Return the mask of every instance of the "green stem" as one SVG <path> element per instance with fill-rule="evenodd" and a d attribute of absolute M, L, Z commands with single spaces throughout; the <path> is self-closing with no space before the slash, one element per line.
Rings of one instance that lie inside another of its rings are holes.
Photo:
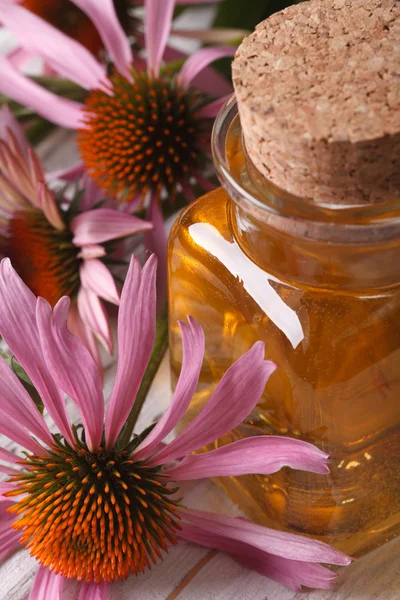
<path fill-rule="evenodd" d="M 144 375 L 133 407 L 130 413 L 120 439 L 121 448 L 126 446 L 130 441 L 134 428 L 142 409 L 151 386 L 168 346 L 168 316 L 166 305 L 158 314 L 156 326 L 156 334 L 155 341 L 148 365 Z"/>

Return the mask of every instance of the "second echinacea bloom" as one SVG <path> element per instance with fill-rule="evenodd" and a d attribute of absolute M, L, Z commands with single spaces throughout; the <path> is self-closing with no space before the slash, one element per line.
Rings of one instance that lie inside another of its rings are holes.
<path fill-rule="evenodd" d="M 76 201 L 64 204 L 63 194 L 56 195 L 47 186 L 42 165 L 33 150 L 29 146 L 19 125 L 6 107 L 0 110 L 0 255 L 10 257 L 15 268 L 32 292 L 43 297 L 53 306 L 64 295 L 70 296 L 72 301 L 69 313 L 69 325 L 72 331 L 82 339 L 99 364 L 97 340 L 112 354 L 113 342 L 104 301 L 119 305 L 119 292 L 111 272 L 106 263 L 123 238 L 151 228 L 149 223 L 111 208 L 95 208 L 100 195 L 91 181 L 86 181 L 86 188 L 78 191 Z"/>
<path fill-rule="evenodd" d="M 23 7 L 9 0 L 0 0 L 0 22 L 12 31 L 26 50 L 41 57 L 61 76 L 71 80 L 89 92 L 83 104 L 58 97 L 18 72 L 4 57 L 0 59 L 2 74 L 0 85 L 1 92 L 56 124 L 78 130 L 78 145 L 85 168 L 98 185 L 111 195 L 118 195 L 124 201 L 139 200 L 149 193 L 152 201 L 158 203 L 163 191 L 171 198 L 181 191 L 190 201 L 194 198 L 192 187 L 195 182 L 206 189 L 210 186 L 204 178 L 204 169 L 210 155 L 210 137 L 213 120 L 224 100 L 221 96 L 228 90 L 213 88 L 210 77 L 199 84 L 198 76 L 216 60 L 233 55 L 235 48 L 226 46 L 200 49 L 180 64 L 162 64 L 171 28 L 176 0 L 148 0 L 144 2 L 145 59 L 134 57 L 129 41 L 118 20 L 112 0 L 73 0 L 95 23 L 112 63 L 110 68 L 99 62 L 86 48 Z"/>
<path fill-rule="evenodd" d="M 203 330 L 193 319 L 181 324 L 183 355 L 182 370 L 169 407 L 156 425 L 139 436 L 126 440 L 124 430 L 152 350 L 155 334 L 155 282 L 156 262 L 152 256 L 142 271 L 136 258 L 132 260 L 122 293 L 118 321 L 119 354 L 116 378 L 106 412 L 99 373 L 87 349 L 67 329 L 68 298 L 61 299 L 53 310 L 45 300 L 36 298 L 20 279 L 7 258 L 0 264 L 0 332 L 39 392 L 46 410 L 57 427 L 59 433 L 51 434 L 42 416 L 10 368 L 0 358 L 0 432 L 27 449 L 23 457 L 0 449 L 1 470 L 9 476 L 0 488 L 0 557 L 25 545 L 39 565 L 30 600 L 61 599 L 64 579 L 73 579 L 81 583 L 79 600 L 106 600 L 108 585 L 145 570 L 161 559 L 170 546 L 180 541 L 188 541 L 229 553 L 241 563 L 296 590 L 302 586 L 331 588 L 336 575 L 318 563 L 349 565 L 350 558 L 318 541 L 262 527 L 242 519 L 186 508 L 181 482 L 219 476 L 235 476 L 252 473 L 269 474 L 285 466 L 320 473 L 327 473 L 327 455 L 310 444 L 294 439 L 269 436 L 250 437 L 195 456 L 190 453 L 210 444 L 236 427 L 254 409 L 275 366 L 264 358 L 264 344 L 259 342 L 228 369 L 204 408 L 171 443 L 164 444 L 164 440 L 186 413 L 197 385 L 204 354 Z M 80 413 L 83 425 L 71 427 L 66 411 L 64 393 L 68 394 Z"/>

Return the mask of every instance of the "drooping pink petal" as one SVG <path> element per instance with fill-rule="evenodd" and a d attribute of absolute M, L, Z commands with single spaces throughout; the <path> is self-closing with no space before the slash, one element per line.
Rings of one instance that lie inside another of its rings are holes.
<path fill-rule="evenodd" d="M 100 245 L 91 245 L 83 246 L 81 250 L 76 257 L 86 260 L 88 259 L 99 258 L 106 256 L 106 251 L 104 247 Z"/>
<path fill-rule="evenodd" d="M 51 181 L 55 179 L 59 179 L 68 182 L 74 182 L 81 178 L 85 172 L 85 168 L 84 163 L 80 162 L 70 167 L 66 168 L 55 171 L 47 172 L 46 175 L 46 180 Z"/>
<path fill-rule="evenodd" d="M 121 26 L 115 10 L 113 0 L 101 0 L 101 4 L 98 0 L 72 0 L 82 11 L 86 13 L 97 29 L 107 50 L 112 58 L 117 70 L 129 80 L 131 79 L 130 66 L 133 60 L 132 52 L 128 38 Z"/>
<path fill-rule="evenodd" d="M 198 73 L 191 83 L 193 87 L 198 89 L 208 94 L 212 97 L 224 96 L 233 93 L 233 88 L 232 83 L 215 69 L 211 67 L 207 67 Z M 168 46 L 166 49 L 164 57 L 166 61 L 173 61 L 187 58 L 187 55 L 176 49 Z"/>
<path fill-rule="evenodd" d="M 148 260 L 142 271 L 137 258 L 132 256 L 128 272 L 122 292 L 118 318 L 118 337 L 119 355 L 117 372 L 113 390 L 107 408 L 105 429 L 107 446 L 111 447 L 117 438 L 125 422 L 133 405 L 153 347 L 155 334 L 156 308 L 156 277 L 157 261 L 153 254 Z"/>
<path fill-rule="evenodd" d="M 42 455 L 46 454 L 46 450 L 24 430 L 24 428 L 17 424 L 12 420 L 2 415 L 0 422 L 0 434 L 5 436 L 17 443 L 34 454 Z"/>
<path fill-rule="evenodd" d="M 40 208 L 51 225 L 56 229 L 60 231 L 65 230 L 65 225 L 54 197 L 52 193 L 47 186 L 44 179 L 37 181 L 38 198 L 40 203 Z M 34 165 L 35 161 L 39 162 L 36 154 L 32 152 L 30 155 L 32 160 L 31 164 Z"/>
<path fill-rule="evenodd" d="M 77 246 L 82 246 L 90 244 L 99 244 L 108 241 L 132 235 L 138 232 L 150 229 L 152 225 L 138 218 L 116 210 L 104 208 L 100 208 L 85 212 L 80 214 L 71 221 L 71 230 L 74 234 L 73 243 Z"/>
<path fill-rule="evenodd" d="M 37 302 L 37 320 L 41 345 L 46 361 L 50 366 L 54 379 L 59 387 L 74 400 L 81 414 L 89 447 L 95 450 L 100 444 L 102 435 L 104 415 L 104 403 L 101 378 L 98 369 L 89 352 L 79 339 L 74 337 L 67 328 L 67 320 L 70 303 L 69 298 L 63 297 L 57 304 L 52 312 L 50 305 L 40 297 Z"/>
<path fill-rule="evenodd" d="M 18 47 L 6 54 L 7 58 L 11 63 L 15 67 L 19 70 L 22 70 L 26 65 L 32 58 L 32 54 L 22 47 Z"/>
<path fill-rule="evenodd" d="M 0 481 L 0 499 L 2 503 L 6 501 L 10 501 L 3 495 L 9 492 L 13 492 L 17 490 L 17 486 L 13 483 L 8 482 Z M 3 508 L 0 509 L 3 510 Z"/>
<path fill-rule="evenodd" d="M 97 186 L 93 179 L 86 174 L 83 178 L 82 187 L 84 192 L 80 201 L 79 206 L 80 211 L 87 211 L 95 207 L 96 204 L 102 200 L 105 196 L 104 190 Z"/>
<path fill-rule="evenodd" d="M 24 283 L 12 267 L 9 258 L 4 258 L 0 265 L 0 335 L 4 338 L 10 349 L 27 373 L 40 396 L 47 410 L 61 433 L 69 442 L 73 443 L 72 431 L 66 411 L 64 399 L 54 380 L 41 350 L 39 335 L 36 320 L 36 299 L 34 295 Z"/>
<path fill-rule="evenodd" d="M 82 118 L 83 114 L 79 103 L 67 99 L 61 98 L 37 84 L 18 71 L 9 63 L 5 57 L 0 54 L 0 70 L 1 74 L 0 83 L 0 92 L 19 103 L 33 110 L 46 119 L 56 124 L 67 128 L 78 129 L 82 124 Z"/>
<path fill-rule="evenodd" d="M 0 390 L 0 414 L 2 419 L 11 420 L 16 427 L 20 427 L 37 436 L 40 440 L 49 445 L 52 445 L 53 439 L 47 426 L 39 411 L 29 395 L 17 377 L 3 359 L 0 359 L 0 379 L 1 383 Z"/>
<path fill-rule="evenodd" d="M 217 47 L 203 48 L 188 58 L 184 64 L 178 76 L 180 82 L 184 87 L 188 87 L 199 73 L 213 62 L 222 58 L 234 56 L 237 48 L 233 46 L 223 46 L 221 47 Z"/>
<path fill-rule="evenodd" d="M 346 566 L 351 563 L 352 559 L 335 549 L 320 541 L 289 533 L 271 529 L 248 521 L 244 519 L 231 517 L 208 512 L 190 509 L 185 509 L 182 511 L 185 520 L 205 531 L 226 537 L 280 557 L 297 561 L 306 561 Z"/>
<path fill-rule="evenodd" d="M 78 293 L 78 300 L 77 298 L 79 312 L 83 321 L 95 334 L 99 340 L 105 347 L 107 351 L 111 354 L 113 353 L 113 340 L 107 313 L 101 301 L 95 293 L 85 288 L 81 288 Z"/>
<path fill-rule="evenodd" d="M 47 568 L 40 566 L 35 578 L 28 600 L 62 600 L 62 591 L 64 579 L 63 577 L 52 572 Z"/>
<path fill-rule="evenodd" d="M 81 585 L 78 600 L 107 600 L 108 596 L 108 584 L 104 582 L 98 584 L 94 583 L 89 584 L 85 583 Z"/>
<path fill-rule="evenodd" d="M 213 548 L 230 554 L 242 565 L 282 584 L 295 591 L 301 591 L 302 586 L 321 589 L 331 589 L 334 585 L 336 574 L 319 564 L 283 558 L 251 546 L 242 542 L 211 531 L 203 530 L 200 526 L 184 523 L 179 533 L 180 538 L 209 548 Z"/>
<path fill-rule="evenodd" d="M 10 451 L 3 448 L 0 448 L 0 460 L 2 460 L 9 463 L 14 464 L 21 460 L 19 456 L 13 452 Z"/>
<path fill-rule="evenodd" d="M 158 76 L 164 52 L 171 29 L 174 9 L 175 4 L 175 0 L 146 0 L 145 5 L 145 30 L 146 46 L 148 61 L 148 70 L 156 77 Z"/>
<path fill-rule="evenodd" d="M 12 527 L 12 525 L 15 520 L 16 516 L 6 511 L 13 506 L 15 502 L 4 499 L 0 505 L 0 562 L 18 549 L 21 537 L 21 533 L 15 531 Z"/>
<path fill-rule="evenodd" d="M 270 474 L 279 471 L 282 467 L 287 466 L 296 469 L 325 474 L 330 472 L 326 463 L 328 456 L 313 445 L 296 439 L 274 436 L 258 436 L 240 440 L 211 451 L 197 455 L 187 455 L 180 464 L 168 470 L 168 474 L 172 479 L 185 480 L 224 476 L 237 476 L 247 474 Z"/>
<path fill-rule="evenodd" d="M 50 65 L 54 67 L 58 74 L 69 79 L 88 90 L 94 89 L 103 86 L 106 79 L 105 69 L 95 58 L 92 53 L 79 43 L 19 4 L 0 2 L 0 21 L 13 32 L 23 47 L 31 53 L 41 57 Z"/>
<path fill-rule="evenodd" d="M 101 359 L 97 342 L 91 329 L 87 323 L 83 321 L 79 313 L 77 303 L 72 303 L 68 315 L 68 327 L 72 334 L 80 339 L 85 346 L 87 347 L 101 374 L 103 370 Z"/>
<path fill-rule="evenodd" d="M 134 454 L 136 460 L 140 460 L 152 454 L 158 447 L 160 443 L 174 428 L 184 415 L 192 398 L 197 386 L 204 355 L 204 334 L 201 326 L 193 319 L 189 317 L 189 324 L 181 322 L 179 323 L 182 339 L 182 364 L 180 376 L 173 396 L 169 406 L 157 424 L 149 434 L 138 447 Z"/>
<path fill-rule="evenodd" d="M 0 527 L 0 561 L 2 561 L 15 552 L 20 548 L 21 533 L 12 529 L 11 525 L 15 518 L 15 517 L 7 513 L 1 518 Z M 10 506 L 13 504 L 11 502 L 7 504 Z"/>
<path fill-rule="evenodd" d="M 236 361 L 228 370 L 222 378 L 207 404 L 189 425 L 177 437 L 152 459 L 153 464 L 161 464 L 181 457 L 218 439 L 240 424 L 252 411 L 261 397 L 268 379 L 276 367 L 273 363 L 264 360 L 264 346 L 263 342 L 257 342 L 250 350 Z"/>
<path fill-rule="evenodd" d="M 22 151 L 26 158 L 28 154 L 29 144 L 22 128 L 7 105 L 4 105 L 0 110 L 0 138 L 6 140 L 7 138 L 6 134 L 7 130 L 10 130 L 14 136 L 17 142 L 19 147 Z"/>
<path fill-rule="evenodd" d="M 147 250 L 155 254 L 157 258 L 158 269 L 157 274 L 157 306 L 159 310 L 164 306 L 167 296 L 167 238 L 165 230 L 165 224 L 159 200 L 156 194 L 152 194 L 146 217 L 152 225 L 152 229 L 146 232 L 144 238 L 144 243 Z"/>
<path fill-rule="evenodd" d="M 198 117 L 206 119 L 212 119 L 216 117 L 223 106 L 226 102 L 231 96 L 231 94 L 222 97 L 216 100 L 205 106 L 198 111 Z"/>
<path fill-rule="evenodd" d="M 92 259 L 84 260 L 80 268 L 80 275 L 81 285 L 109 302 L 118 305 L 119 303 L 119 294 L 113 276 L 105 264 L 96 258 Z"/>

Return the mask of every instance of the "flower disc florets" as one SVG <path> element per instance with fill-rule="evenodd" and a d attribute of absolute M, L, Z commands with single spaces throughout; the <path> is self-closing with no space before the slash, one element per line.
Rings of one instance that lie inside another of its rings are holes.
<path fill-rule="evenodd" d="M 101 448 L 91 453 L 83 441 L 72 447 L 60 437 L 46 456 L 29 455 L 23 463 L 24 472 L 10 480 L 18 483 L 18 494 L 27 494 L 10 510 L 20 516 L 12 527 L 23 532 L 21 541 L 41 564 L 68 578 L 75 578 L 80 581 L 111 582 L 124 579 L 131 573 L 138 573 L 161 557 L 161 550 L 167 551 L 167 543 L 176 544 L 175 532 L 179 527 L 175 511 L 178 502 L 170 498 L 177 490 L 171 489 L 158 468 L 150 467 L 143 462 L 134 462 L 128 449 L 118 451 Z"/>
<path fill-rule="evenodd" d="M 27 285 L 36 295 L 44 297 L 53 307 L 64 294 L 75 299 L 80 286 L 79 269 L 80 261 L 77 257 L 79 250 L 72 242 L 72 234 L 68 229 L 58 230 L 51 225 L 43 213 L 38 210 L 21 210 L 16 212 L 10 220 L 8 226 L 7 237 L 1 241 L 5 246 L 4 251 L 10 258 L 14 267 Z"/>
<path fill-rule="evenodd" d="M 184 185 L 203 165 L 206 157 L 204 149 L 210 135 L 210 120 L 201 118 L 198 112 L 205 100 L 198 93 L 181 89 L 175 76 L 165 75 L 155 78 L 145 73 L 132 72 L 132 82 L 117 73 L 111 77 L 112 96 L 101 90 L 92 90 L 86 101 L 86 125 L 79 135 L 80 152 L 88 170 L 97 183 L 112 194 L 122 193 L 131 197 L 137 192 L 156 191 L 164 188 L 174 196 L 178 187 Z"/>

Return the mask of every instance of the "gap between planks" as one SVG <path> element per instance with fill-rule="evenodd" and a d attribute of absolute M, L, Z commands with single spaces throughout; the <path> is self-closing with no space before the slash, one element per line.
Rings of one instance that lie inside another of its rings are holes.
<path fill-rule="evenodd" d="M 175 589 L 175 590 L 168 595 L 165 600 L 176 600 L 178 597 L 192 581 L 199 572 L 218 554 L 218 550 L 210 550 L 205 557 L 187 573 Z"/>

